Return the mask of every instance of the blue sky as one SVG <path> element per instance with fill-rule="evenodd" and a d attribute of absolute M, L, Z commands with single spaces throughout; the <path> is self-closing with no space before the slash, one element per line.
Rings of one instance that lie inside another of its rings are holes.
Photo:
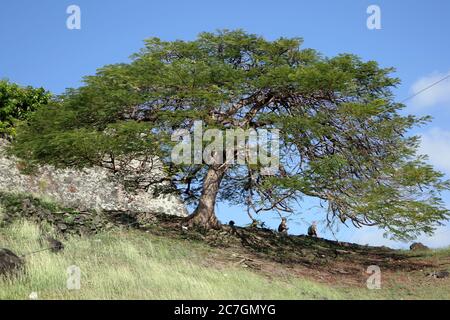
<path fill-rule="evenodd" d="M 187 40 L 193 39 L 200 32 L 225 28 L 232 29 L 239 28 L 273 39 L 280 37 L 304 37 L 304 46 L 314 48 L 328 56 L 344 52 L 354 53 L 367 60 L 376 60 L 383 66 L 394 66 L 402 83 L 395 92 L 399 102 L 450 73 L 450 42 L 448 36 L 450 29 L 450 0 L 425 0 L 367 1 L 363 0 L 253 1 L 168 1 L 118 0 L 114 1 L 96 0 L 49 0 L 31 1 L 2 1 L 0 8 L 0 78 L 5 78 L 23 85 L 43 86 L 55 93 L 61 93 L 65 88 L 79 86 L 83 77 L 94 73 L 97 68 L 107 64 L 127 61 L 129 56 L 141 48 L 145 38 L 156 36 L 166 40 L 182 39 Z M 430 155 L 430 162 L 450 176 L 450 79 L 406 102 L 407 106 L 406 113 L 427 114 L 434 116 L 433 122 L 411 133 L 423 135 L 422 151 Z M 357 230 L 343 227 L 336 235 L 341 240 L 354 241 L 365 244 L 385 244 L 395 247 L 403 247 L 407 244 L 390 242 L 382 238 L 382 232 L 372 228 Z M 313 204 L 309 202 L 301 209 L 303 213 L 296 221 L 290 221 L 291 233 L 304 233 L 311 220 L 321 220 L 316 209 L 308 210 Z M 450 224 L 437 230 L 436 236 L 420 238 L 424 243 L 436 247 L 450 245 Z M 377 4 L 381 10 L 382 30 L 369 30 L 366 25 L 368 5 Z M 74 4 L 81 8 L 81 30 L 66 29 L 67 7 Z M 240 223 L 247 223 L 246 216 L 240 209 L 219 205 L 218 216 L 225 221 L 231 218 Z M 275 227 L 279 222 L 269 215 L 265 218 L 270 226 Z M 445 201 L 450 205 L 450 194 L 444 194 Z M 333 238 L 329 232 L 324 232 L 324 237 Z"/>

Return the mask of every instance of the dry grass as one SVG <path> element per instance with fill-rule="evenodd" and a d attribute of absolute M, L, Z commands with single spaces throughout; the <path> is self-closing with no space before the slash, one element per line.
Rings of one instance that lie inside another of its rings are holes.
<path fill-rule="evenodd" d="M 110 232 L 86 238 L 72 237 L 65 241 L 66 248 L 62 253 L 56 254 L 46 251 L 34 254 L 26 257 L 26 274 L 17 279 L 9 280 L 0 280 L 0 299 L 28 299 L 31 292 L 37 292 L 39 299 L 396 299 L 409 298 L 450 299 L 448 282 L 423 283 L 419 288 L 407 281 L 396 282 L 402 275 L 388 279 L 389 286 L 380 290 L 369 290 L 363 287 L 350 287 L 332 286 L 298 277 L 276 275 L 271 277 L 233 264 L 215 266 L 211 257 L 217 257 L 217 250 L 199 242 L 167 238 L 140 231 L 127 230 Z M 21 221 L 0 229 L 0 246 L 8 248 L 19 254 L 25 254 L 42 248 L 39 242 L 40 232 L 36 225 L 25 221 Z M 67 290 L 67 276 L 67 268 L 72 265 L 78 266 L 82 273 L 80 290 Z"/>

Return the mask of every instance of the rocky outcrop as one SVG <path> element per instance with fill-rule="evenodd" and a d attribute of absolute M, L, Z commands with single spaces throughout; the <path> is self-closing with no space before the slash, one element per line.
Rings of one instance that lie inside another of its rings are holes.
<path fill-rule="evenodd" d="M 28 193 L 37 197 L 46 198 L 67 207 L 83 210 L 127 210 L 141 212 L 163 212 L 170 215 L 187 216 L 187 211 L 181 200 L 175 194 L 154 196 L 153 192 L 144 190 L 130 191 L 107 169 L 99 167 L 88 168 L 83 170 L 69 169 L 56 169 L 50 166 L 43 166 L 35 173 L 31 175 L 22 174 L 19 169 L 20 165 L 16 159 L 7 157 L 5 153 L 6 141 L 0 139 L 0 191 Z"/>
<path fill-rule="evenodd" d="M 81 236 L 87 236 L 114 229 L 115 228 L 137 228 L 152 227 L 159 223 L 160 219 L 182 219 L 182 217 L 169 216 L 163 212 L 112 211 L 78 211 L 59 207 L 53 203 L 47 202 L 41 199 L 24 194 L 13 194 L 0 192 L 0 206 L 3 210 L 0 220 L 0 228 L 10 224 L 15 221 L 24 219 L 40 226 L 42 236 L 39 240 L 42 246 L 51 248 L 54 253 L 64 249 L 64 245 L 57 240 L 51 237 L 50 234 L 55 234 L 65 238 L 72 235 Z"/>
<path fill-rule="evenodd" d="M 429 248 L 423 244 L 419 242 L 414 242 L 416 243 L 411 244 L 410 249 L 412 251 L 422 251 L 429 250 Z"/>

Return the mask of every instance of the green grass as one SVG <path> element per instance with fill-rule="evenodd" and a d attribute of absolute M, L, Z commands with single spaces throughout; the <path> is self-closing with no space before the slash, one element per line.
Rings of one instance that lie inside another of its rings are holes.
<path fill-rule="evenodd" d="M 40 299 L 379 299 L 386 298 L 399 299 L 403 289 L 374 291 L 363 288 L 352 288 L 332 287 L 299 278 L 283 277 L 269 278 L 253 271 L 231 266 L 207 266 L 204 259 L 213 249 L 199 242 L 184 241 L 152 236 L 151 234 L 137 231 L 113 231 L 88 238 L 73 237 L 65 241 L 65 251 L 57 254 L 46 251 L 26 257 L 27 274 L 15 280 L 0 280 L 0 299 L 28 299 L 31 292 L 37 292 Z M 36 225 L 22 221 L 0 229 L 0 247 L 8 248 L 19 254 L 23 254 L 41 249 L 39 242 L 40 233 Z M 82 269 L 81 290 L 68 290 L 66 285 L 67 277 L 67 267 L 75 265 Z M 412 298 L 405 293 L 403 297 Z"/>

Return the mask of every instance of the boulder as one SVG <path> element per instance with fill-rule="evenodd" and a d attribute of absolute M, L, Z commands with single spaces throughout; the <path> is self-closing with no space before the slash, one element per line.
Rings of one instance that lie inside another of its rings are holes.
<path fill-rule="evenodd" d="M 11 251 L 9 249 L 1 248 L 0 249 L 0 276 L 8 276 L 13 275 L 19 272 L 23 269 L 24 261 L 19 257 Z"/>
<path fill-rule="evenodd" d="M 419 242 L 418 243 L 414 243 L 410 246 L 410 250 L 413 251 L 420 251 L 429 250 L 429 248 L 423 244 Z"/>
<path fill-rule="evenodd" d="M 450 273 L 449 272 L 444 270 L 445 271 L 432 272 L 427 274 L 428 277 L 433 277 L 431 278 L 439 279 L 448 278 L 450 275 Z"/>

